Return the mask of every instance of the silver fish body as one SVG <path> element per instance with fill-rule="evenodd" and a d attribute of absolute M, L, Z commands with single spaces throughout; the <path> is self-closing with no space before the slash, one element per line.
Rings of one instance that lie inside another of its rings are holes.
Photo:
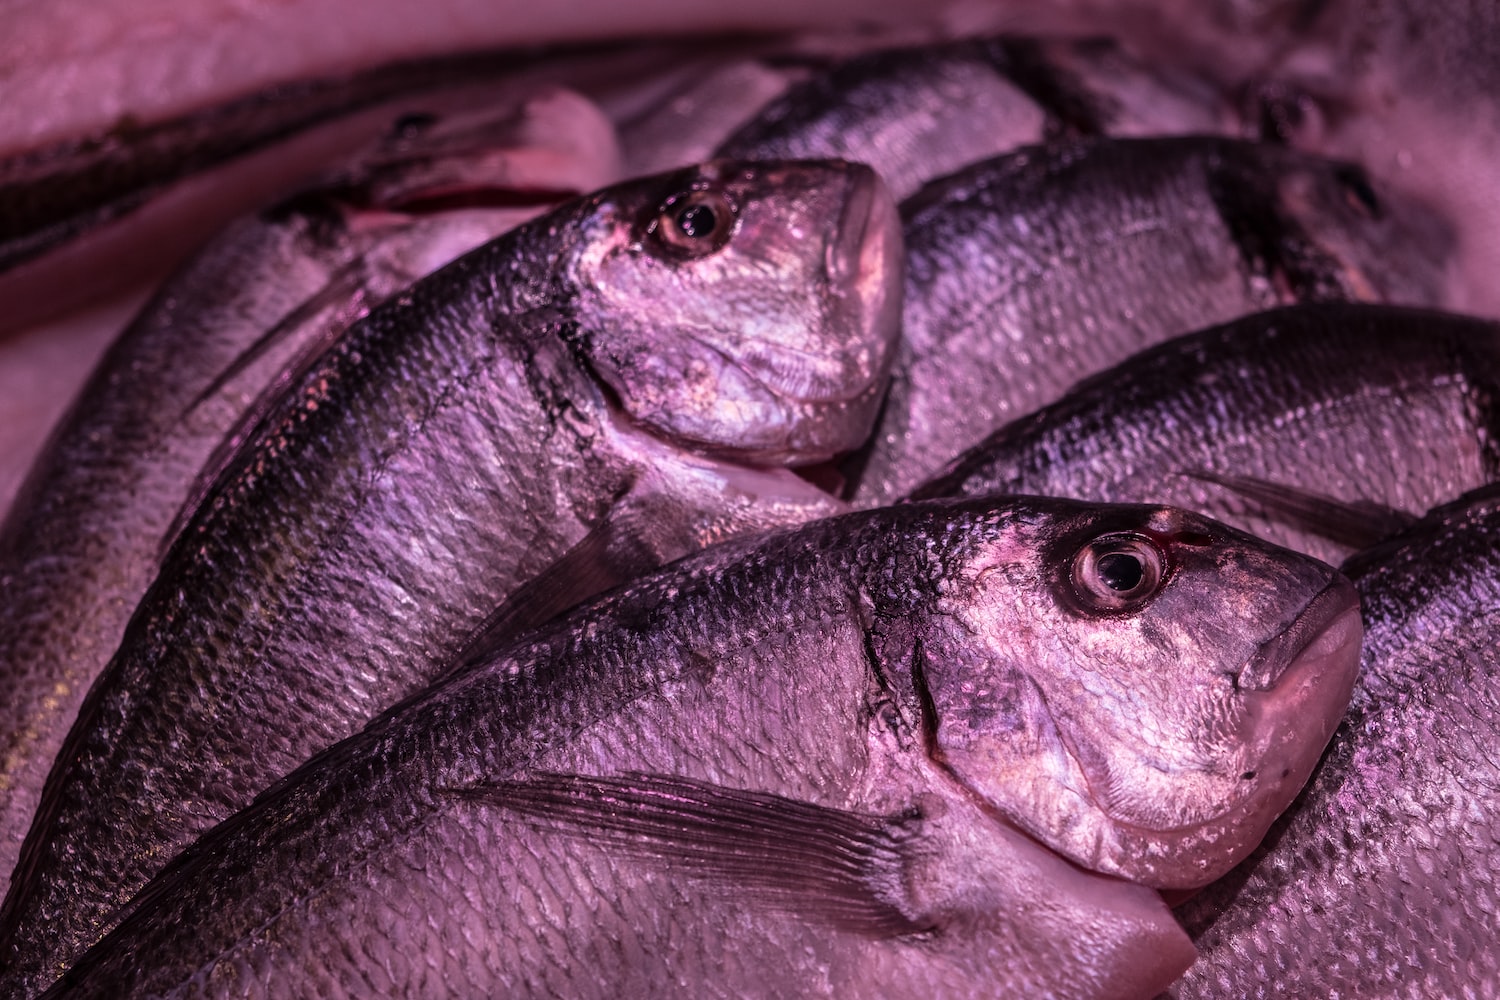
<path fill-rule="evenodd" d="M 23 494 L 0 527 L 0 685 L 9 693 L 0 709 L 0 871 L 10 875 L 46 775 L 88 687 L 117 649 L 129 615 L 154 576 L 170 525 L 223 438 L 242 426 L 272 384 L 296 368 L 296 358 L 326 341 L 401 287 L 535 214 L 541 208 L 396 212 L 394 202 L 467 172 L 468 181 L 495 196 L 518 185 L 529 191 L 540 183 L 581 194 L 613 179 L 612 128 L 586 100 L 551 88 L 489 109 L 477 120 L 462 116 L 462 148 L 432 140 L 451 128 L 456 108 L 439 100 L 429 104 L 421 125 L 407 123 L 323 188 L 239 223 L 208 247 L 166 287 L 110 348 L 31 473 Z"/>
<path fill-rule="evenodd" d="M 1500 496 L 1491 486 L 1435 511 L 1407 532 L 1345 564 L 1362 597 L 1367 636 L 1355 698 L 1308 787 L 1250 860 L 1179 909 L 1202 954 L 1172 994 L 1182 998 L 1348 995 L 1369 998 L 1489 996 L 1500 990 L 1500 960 L 1493 946 L 1500 863 L 1500 759 L 1495 750 L 1500 737 L 1500 651 L 1496 610 L 1500 605 Z"/>
<path fill-rule="evenodd" d="M 1180 87 L 1107 44 L 999 36 L 872 52 L 851 58 L 790 87 L 719 145 L 717 155 L 748 158 L 835 156 L 875 166 L 900 199 L 913 194 L 926 182 L 978 161 L 1047 139 L 1071 135 L 1126 135 L 1228 131 L 1235 124 L 1226 101 L 1206 87 Z"/>
<path fill-rule="evenodd" d="M 1092 506 L 1047 498 L 1004 498 L 863 512 L 703 552 L 470 663 L 305 766 L 250 808 L 212 831 L 139 896 L 128 919 L 48 995 L 385 995 L 1151 997 L 1191 958 L 1157 895 L 1129 882 L 1199 885 L 1246 853 L 1303 781 L 1346 704 L 1361 637 L 1352 589 L 1331 568 L 1170 508 Z M 1045 786 L 1070 804 L 1060 809 L 1028 794 Z"/>
<path fill-rule="evenodd" d="M 899 229 L 892 200 L 868 168 L 836 163 L 738 165 L 719 163 L 621 185 L 571 203 L 454 262 L 363 318 L 281 396 L 188 520 L 128 628 L 120 650 L 86 700 L 49 782 L 0 919 L 5 985 L 12 993 L 41 989 L 69 957 L 108 928 L 109 914 L 197 832 L 244 805 L 270 782 L 431 679 L 502 599 L 571 550 L 581 549 L 602 574 L 618 563 L 655 563 L 730 534 L 838 511 L 839 503 L 786 470 L 756 469 L 749 462 L 818 461 L 863 439 L 881 395 L 895 329 L 900 282 Z M 684 507 L 667 519 L 640 513 Z"/>
<path fill-rule="evenodd" d="M 902 205 L 908 256 L 903 352 L 896 362 L 891 395 L 859 476 L 854 498 L 862 506 L 894 502 L 949 460 L 1008 422 L 1059 398 L 1070 385 L 1165 339 L 1281 304 L 1346 298 L 1433 306 L 1440 301 L 1449 241 L 1445 226 L 1416 203 L 1370 187 L 1358 167 L 1212 137 L 1084 142 L 1024 151 L 982 163 L 933 183 Z"/>
<path fill-rule="evenodd" d="M 1500 476 L 1495 400 L 1500 381 L 1500 329 L 1482 320 L 1427 311 L 1328 303 L 1275 310 L 1170 341 L 1078 386 L 1059 402 L 1005 426 L 914 493 L 918 496 L 974 495 L 1021 490 L 1105 501 L 1173 503 L 1209 514 L 1282 544 L 1334 561 L 1348 554 L 1351 544 L 1328 536 L 1322 526 L 1290 518 L 1236 489 L 1237 476 L 1415 514 Z"/>

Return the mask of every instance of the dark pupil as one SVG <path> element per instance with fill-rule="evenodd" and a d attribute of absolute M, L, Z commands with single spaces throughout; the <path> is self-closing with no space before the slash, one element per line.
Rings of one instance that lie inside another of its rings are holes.
<path fill-rule="evenodd" d="M 1103 583 L 1112 590 L 1119 592 L 1129 592 L 1140 584 L 1144 576 L 1144 569 L 1139 559 L 1126 553 L 1111 553 L 1099 557 L 1097 564 L 1099 575 Z"/>
<path fill-rule="evenodd" d="M 392 132 L 395 137 L 405 139 L 413 138 L 436 124 L 438 120 L 436 115 L 426 112 L 410 112 L 397 119 L 392 128 Z"/>
<path fill-rule="evenodd" d="M 717 221 L 714 211 L 706 205 L 691 205 L 681 210 L 676 217 L 678 228 L 684 235 L 695 239 L 707 236 L 714 231 Z"/>
<path fill-rule="evenodd" d="M 1344 186 L 1348 195 L 1371 217 L 1380 217 L 1380 204 L 1368 181 L 1360 170 L 1351 167 L 1338 169 L 1335 176 Z"/>

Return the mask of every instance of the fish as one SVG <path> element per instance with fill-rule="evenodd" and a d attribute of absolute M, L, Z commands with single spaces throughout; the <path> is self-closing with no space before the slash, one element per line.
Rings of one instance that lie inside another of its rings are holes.
<path fill-rule="evenodd" d="M 540 629 L 477 652 L 439 682 L 314 759 L 187 850 L 136 898 L 125 921 L 72 968 L 47 997 L 225 995 L 251 990 L 302 995 L 1152 997 L 1193 958 L 1154 885 L 1202 885 L 1246 853 L 1298 790 L 1344 710 L 1362 634 L 1354 590 L 1333 568 L 1170 507 L 1092 505 L 1052 498 L 1000 497 L 863 511 L 706 549 Z"/>
<path fill-rule="evenodd" d="M 246 432 L 263 400 L 304 358 L 333 339 L 371 307 L 433 270 L 569 196 L 582 195 L 619 178 L 613 127 L 589 101 L 559 88 L 543 88 L 480 108 L 434 97 L 421 117 L 395 118 L 386 137 L 320 186 L 238 224 L 208 248 L 156 298 L 109 349 L 28 477 L 19 500 L 0 525 L 0 684 L 9 694 L 0 710 L 0 872 L 10 875 L 40 797 L 41 787 L 88 687 L 117 650 L 129 615 L 154 577 L 174 519 L 226 435 Z"/>
<path fill-rule="evenodd" d="M 1285 509 L 1274 497 L 1248 495 L 1234 477 L 1263 481 L 1416 515 L 1445 500 L 1500 477 L 1495 400 L 1500 386 L 1500 330 L 1490 321 L 1431 311 L 1372 305 L 1329 303 L 1275 309 L 1169 341 L 1075 387 L 1065 398 L 997 431 L 911 494 L 915 498 L 1026 491 L 1118 502 L 1170 502 L 1205 513 L 1288 547 L 1336 562 L 1349 555 L 1358 540 L 1329 538 L 1325 528 Z"/>
<path fill-rule="evenodd" d="M 902 206 L 908 261 L 903 325 L 904 339 L 888 402 L 870 447 L 846 472 L 861 507 L 894 502 L 993 431 L 1057 399 L 1076 382 L 1174 336 L 1280 305 L 1341 299 L 1439 306 L 1451 239 L 1445 223 L 1422 206 L 1371 183 L 1357 166 L 1213 136 L 1152 140 L 1086 140 L 1023 151 L 987 161 L 932 183 Z"/>
<path fill-rule="evenodd" d="M 1500 488 L 1489 484 L 1433 511 L 1403 532 L 1343 564 L 1361 597 L 1366 631 L 1360 674 L 1351 706 L 1306 789 L 1248 860 L 1179 908 L 1180 917 L 1196 939 L 1201 956 L 1171 993 L 1179 998 L 1302 996 L 1489 996 L 1500 990 L 1500 963 L 1492 946 L 1500 813 L 1500 757 L 1494 749 L 1500 734 L 1496 607 L 1500 607 Z"/>
<path fill-rule="evenodd" d="M 1458 252 L 1449 297 L 1452 308 L 1500 319 L 1500 299 L 1491 276 L 1500 265 L 1500 219 L 1491 194 L 1500 183 L 1500 102 L 1494 97 L 1500 84 L 1500 17 L 1489 4 L 1387 0 L 1360 3 L 1332 0 L 1300 9 L 1298 23 L 1244 82 L 1251 117 L 1259 120 L 1262 133 L 1273 140 L 1316 153 L 1359 160 L 1387 184 L 1430 203 L 1454 223 Z"/>
<path fill-rule="evenodd" d="M 521 104 L 550 86 L 528 81 L 511 62 L 489 56 L 448 59 L 399 66 L 362 76 L 308 81 L 151 125 L 125 123 L 107 136 L 32 151 L 0 160 L 0 294 L 11 306 L 0 325 L 0 335 L 10 334 L 87 302 L 133 288 L 158 285 L 177 264 L 237 217 L 264 209 L 328 178 L 358 154 L 386 142 L 393 120 L 419 121 L 436 107 L 450 113 L 465 106 L 480 116 Z M 558 106 L 546 109 L 557 118 L 539 127 L 563 134 L 575 110 Z M 605 158 L 595 166 L 600 173 L 618 169 L 619 151 L 595 147 Z M 597 109 L 578 128 L 593 130 Z"/>
<path fill-rule="evenodd" d="M 676 0 L 650 9 L 625 10 L 599 3 L 552 10 L 509 4 L 478 10 L 452 6 L 365 8 L 366 22 L 351 30 L 352 9 L 342 0 L 323 0 L 306 7 L 252 12 L 226 5 L 185 8 L 155 0 L 153 7 L 95 6 L 16 9 L 0 48 L 0 84 L 11 98 L 0 112 L 0 155 L 107 134 L 122 122 L 150 124 L 325 75 L 370 73 L 394 64 L 412 63 L 453 53 L 500 52 L 512 61 L 529 53 L 576 47 L 592 58 L 609 53 L 601 43 L 628 39 L 636 49 L 647 49 L 650 38 L 687 37 L 690 51 L 717 33 L 768 34 L 814 28 L 872 29 L 891 25 L 938 27 L 932 8 L 905 0 L 854 3 L 850 0 L 767 4 L 754 12 Z"/>
<path fill-rule="evenodd" d="M 1130 60 L 1124 52 L 1106 42 L 1039 39 L 1003 35 L 881 50 L 849 58 L 790 87 L 720 144 L 715 155 L 740 158 L 838 157 L 873 165 L 901 200 L 915 193 L 925 182 L 994 156 L 1047 140 L 1079 135 L 1226 132 L 1238 125 L 1229 100 L 1205 87 L 1185 87 Z"/>
<path fill-rule="evenodd" d="M 0 914 L 0 978 L 9 992 L 36 992 L 109 925 L 111 913 L 197 833 L 241 807 L 275 779 L 431 680 L 512 592 L 541 572 L 574 588 L 541 603 L 562 607 L 711 541 L 843 510 L 841 502 L 782 466 L 823 461 L 866 438 L 885 383 L 899 316 L 900 232 L 893 200 L 870 169 L 834 161 L 746 164 L 720 161 L 614 186 L 567 204 L 464 256 L 373 310 L 287 387 L 181 527 L 116 654 L 87 697 L 52 772 Z"/>

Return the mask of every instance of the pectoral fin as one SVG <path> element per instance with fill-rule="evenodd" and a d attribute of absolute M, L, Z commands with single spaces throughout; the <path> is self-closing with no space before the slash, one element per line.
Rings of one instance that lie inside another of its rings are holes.
<path fill-rule="evenodd" d="M 1407 512 L 1369 501 L 1345 501 L 1296 487 L 1254 477 L 1227 475 L 1193 469 L 1185 474 L 1192 478 L 1222 486 L 1259 505 L 1267 518 L 1292 525 L 1331 541 L 1355 550 L 1364 549 L 1384 538 L 1413 524 L 1418 519 Z"/>
<path fill-rule="evenodd" d="M 769 793 L 744 791 L 675 776 L 629 773 L 611 778 L 547 773 L 522 780 L 447 790 L 449 794 L 517 814 L 533 825 L 590 841 L 612 852 L 670 869 L 743 897 L 749 896 L 804 917 L 876 937 L 922 933 L 931 927 L 902 910 L 903 872 L 911 855 L 920 818 L 915 812 L 884 816 L 828 808 Z"/>
<path fill-rule="evenodd" d="M 518 633 L 545 623 L 588 599 L 658 568 L 663 560 L 613 518 L 608 518 L 531 580 L 513 593 L 476 629 L 455 662 L 467 662 L 496 650 Z"/>

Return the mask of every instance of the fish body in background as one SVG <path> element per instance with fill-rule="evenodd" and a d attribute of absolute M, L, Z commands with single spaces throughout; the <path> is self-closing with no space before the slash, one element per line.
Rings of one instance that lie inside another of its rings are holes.
<path fill-rule="evenodd" d="M 873 52 L 851 58 L 792 86 L 720 144 L 717 155 L 741 158 L 837 157 L 873 165 L 900 199 L 914 193 L 927 181 L 1019 147 L 1067 135 L 1192 133 L 1229 131 L 1236 124 L 1226 102 L 1210 90 L 1156 74 L 1106 42 L 1028 39 L 1000 36 Z"/>
<path fill-rule="evenodd" d="M 1345 564 L 1361 595 L 1367 636 L 1354 700 L 1307 788 L 1249 860 L 1178 909 L 1202 955 L 1172 992 L 1179 998 L 1315 996 L 1422 997 L 1493 996 L 1500 990 L 1500 959 L 1494 947 L 1494 914 L 1500 902 L 1500 753 L 1500 544 L 1500 491 L 1490 485 L 1436 511 L 1407 531 Z"/>
<path fill-rule="evenodd" d="M 1316 509 L 1288 519 L 1280 486 L 1324 495 L 1344 503 L 1369 504 L 1413 515 L 1499 477 L 1500 330 L 1488 321 L 1428 311 L 1327 303 L 1279 309 L 1174 339 L 1076 387 L 1061 401 L 1003 427 L 913 494 L 919 497 L 1031 492 L 1114 502 L 1162 502 L 1198 510 L 1290 547 L 1333 561 L 1372 541 L 1337 537 L 1340 516 L 1322 517 Z M 1256 483 L 1271 494 L 1265 504 L 1254 497 Z M 1249 496 L 1240 481 L 1251 480 Z"/>
<path fill-rule="evenodd" d="M 561 606 L 722 537 L 839 511 L 840 503 L 779 465 L 823 461 L 865 439 L 884 388 L 900 305 L 900 232 L 893 201 L 869 168 L 833 162 L 743 165 L 722 162 L 624 184 L 573 202 L 472 252 L 369 313 L 289 385 L 186 521 L 107 670 L 89 694 L 51 775 L 0 918 L 0 960 L 7 990 L 33 993 L 108 926 L 109 915 L 195 834 L 240 807 L 315 751 L 350 734 L 385 707 L 423 687 L 519 584 L 563 560 Z"/>
<path fill-rule="evenodd" d="M 902 206 L 908 258 L 903 353 L 897 359 L 890 396 L 853 496 L 861 506 L 893 502 L 954 457 L 1003 425 L 1062 396 L 1070 385 L 1171 337 L 1285 303 L 1345 299 L 1437 305 L 1450 241 L 1445 226 L 1419 204 L 1370 186 L 1357 166 L 1216 137 L 1088 142 L 1025 150 L 976 165 L 930 184 Z"/>
<path fill-rule="evenodd" d="M 1426 200 L 1455 224 L 1458 262 L 1447 302 L 1450 308 L 1500 318 L 1500 288 L 1492 278 L 1500 264 L 1500 218 L 1493 194 L 1500 182 L 1500 12 L 1487 2 L 1399 0 L 1332 0 L 1326 3 L 1289 6 L 1301 16 L 1283 29 L 1274 53 L 1247 76 L 1247 110 L 1267 134 L 1305 150 L 1358 160 L 1389 185 Z"/>
<path fill-rule="evenodd" d="M 9 875 L 35 810 L 42 784 L 89 685 L 117 650 L 127 620 L 156 571 L 169 526 L 223 437 L 239 429 L 299 356 L 323 346 L 370 307 L 418 278 L 541 211 L 519 207 L 528 199 L 582 194 L 617 179 L 613 128 L 588 101 L 551 87 L 477 111 L 435 100 L 421 119 L 409 118 L 325 188 L 241 223 L 210 246 L 162 292 L 109 350 L 26 482 L 23 494 L 0 527 L 0 687 L 9 693 L 0 708 L 0 870 Z M 413 200 L 453 199 L 464 188 L 476 200 L 516 201 L 515 208 L 398 211 Z"/>
<path fill-rule="evenodd" d="M 1345 707 L 1361 633 L 1352 588 L 1329 567 L 1180 511 L 1021 497 L 923 504 L 859 513 L 710 549 L 472 661 L 309 764 L 193 846 L 131 904 L 132 914 L 48 996 L 226 995 L 255 989 L 316 995 L 1150 997 L 1192 959 L 1152 885 L 1199 885 L 1249 851 L 1299 787 Z"/>

